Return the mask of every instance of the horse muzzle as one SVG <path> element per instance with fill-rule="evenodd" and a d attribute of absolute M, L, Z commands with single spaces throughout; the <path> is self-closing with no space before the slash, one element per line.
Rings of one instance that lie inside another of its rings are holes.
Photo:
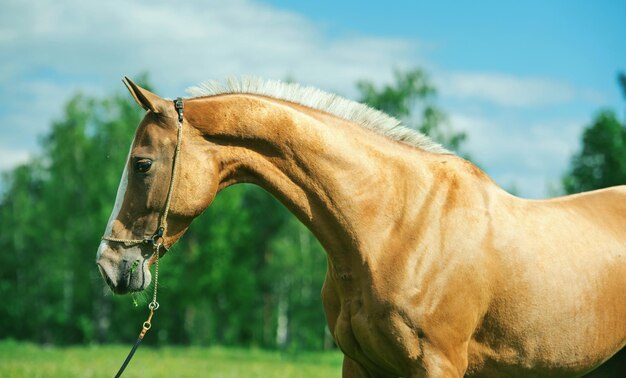
<path fill-rule="evenodd" d="M 106 241 L 102 241 L 98 250 L 96 262 L 99 270 L 103 278 L 107 284 L 115 294 L 125 294 L 131 292 L 143 291 L 151 282 L 151 275 L 148 266 L 148 260 L 142 252 L 140 247 L 135 246 L 130 248 L 120 247 L 115 248 Z"/>

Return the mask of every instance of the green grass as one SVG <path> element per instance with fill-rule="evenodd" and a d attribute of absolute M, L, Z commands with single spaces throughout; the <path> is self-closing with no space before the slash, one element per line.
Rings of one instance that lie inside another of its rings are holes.
<path fill-rule="evenodd" d="M 144 345 L 140 347 L 122 377 L 289 377 L 340 377 L 342 358 L 340 352 L 316 352 L 284 353 L 273 351 L 216 347 L 167 347 L 157 348 Z M 10 341 L 0 341 L 0 377 L 110 377 L 114 376 L 130 349 L 132 345 L 61 347 L 44 347 L 33 344 Z"/>

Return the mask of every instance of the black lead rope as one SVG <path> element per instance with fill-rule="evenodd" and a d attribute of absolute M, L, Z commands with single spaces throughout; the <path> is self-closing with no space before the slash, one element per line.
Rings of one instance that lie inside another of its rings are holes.
<path fill-rule="evenodd" d="M 142 340 L 142 338 L 138 338 L 131 350 L 129 354 L 126 358 L 119 370 L 115 376 L 115 378 L 119 378 L 121 376 L 125 369 L 128 364 L 132 358 L 135 352 L 140 344 Z"/>
<path fill-rule="evenodd" d="M 117 373 L 114 378 L 119 378 L 122 374 L 132 358 L 147 332 L 151 327 L 151 321 L 155 310 L 159 307 L 157 302 L 153 300 L 148 306 L 150 310 L 150 314 L 147 320 L 143 323 L 143 327 L 139 335 L 137 340 Z M 158 247 L 156 251 L 158 254 Z"/>

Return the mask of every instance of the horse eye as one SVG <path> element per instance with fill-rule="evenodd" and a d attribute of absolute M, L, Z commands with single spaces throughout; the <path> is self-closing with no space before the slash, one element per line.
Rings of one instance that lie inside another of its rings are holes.
<path fill-rule="evenodd" d="M 152 163 L 152 161 L 148 159 L 143 159 L 136 161 L 134 167 L 135 171 L 142 173 L 144 173 L 150 170 Z"/>

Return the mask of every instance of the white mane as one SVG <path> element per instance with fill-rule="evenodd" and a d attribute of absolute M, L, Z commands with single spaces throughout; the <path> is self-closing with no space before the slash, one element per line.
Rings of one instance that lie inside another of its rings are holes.
<path fill-rule="evenodd" d="M 304 86 L 294 83 L 287 83 L 279 81 L 265 80 L 255 77 L 230 78 L 226 84 L 216 81 L 206 81 L 186 90 L 193 98 L 236 93 L 262 95 L 299 104 L 305 106 L 332 114 L 395 140 L 433 153 L 450 154 L 450 152 L 427 136 L 405 126 L 398 120 L 384 113 L 357 102 L 308 86 Z"/>

